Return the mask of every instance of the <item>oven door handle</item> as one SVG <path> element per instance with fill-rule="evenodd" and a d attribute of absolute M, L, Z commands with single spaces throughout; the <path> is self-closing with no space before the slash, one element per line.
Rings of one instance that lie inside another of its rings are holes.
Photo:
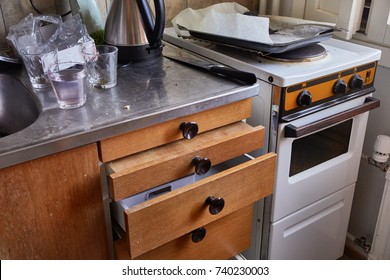
<path fill-rule="evenodd" d="M 287 138 L 297 138 L 320 130 L 327 127 L 346 120 L 358 115 L 379 107 L 380 105 L 380 101 L 372 97 L 367 97 L 362 105 L 356 107 L 336 115 L 327 117 L 323 119 L 304 125 L 300 127 L 297 127 L 291 124 L 285 126 L 284 131 L 284 136 Z"/>

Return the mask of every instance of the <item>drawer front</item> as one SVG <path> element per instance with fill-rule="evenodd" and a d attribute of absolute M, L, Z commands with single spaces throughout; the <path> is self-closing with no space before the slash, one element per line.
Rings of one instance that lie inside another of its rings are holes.
<path fill-rule="evenodd" d="M 107 162 L 132 154 L 181 139 L 183 139 L 182 133 L 179 127 L 184 122 L 196 122 L 199 128 L 199 133 L 242 120 L 250 117 L 251 113 L 251 99 L 246 99 L 241 101 L 201 112 L 176 119 L 152 126 L 137 130 L 101 141 L 99 143 L 99 154 L 102 162 Z"/>
<path fill-rule="evenodd" d="M 114 161 L 108 164 L 111 196 L 114 200 L 119 200 L 157 186 L 194 173 L 195 165 L 193 162 L 195 157 L 208 158 L 213 166 L 217 164 L 246 153 L 250 152 L 263 146 L 264 128 L 260 126 L 254 128 L 243 122 L 238 122 L 233 124 L 216 129 L 206 133 L 201 134 L 191 141 L 185 140 L 178 141 Z"/>
<path fill-rule="evenodd" d="M 252 215 L 253 209 L 252 205 L 249 205 L 224 217 L 202 227 L 206 233 L 203 239 L 195 243 L 192 239 L 195 231 L 186 234 L 138 257 L 135 259 L 158 260 L 170 260 L 174 259 L 181 260 L 200 260 L 198 259 L 219 260 L 228 259 L 250 247 L 252 220 Z M 130 258 L 126 241 L 121 239 L 115 246 L 116 259 L 128 259 Z"/>
<path fill-rule="evenodd" d="M 188 233 L 197 228 L 230 214 L 266 196 L 271 195 L 273 191 L 276 154 L 270 153 L 226 170 L 164 195 L 131 207 L 125 211 L 126 230 L 128 238 L 128 248 L 131 258 L 135 258 L 147 252 Z M 218 214 L 211 214 L 209 205 L 205 202 L 211 196 L 218 198 L 223 198 L 225 202 L 224 208 Z"/>

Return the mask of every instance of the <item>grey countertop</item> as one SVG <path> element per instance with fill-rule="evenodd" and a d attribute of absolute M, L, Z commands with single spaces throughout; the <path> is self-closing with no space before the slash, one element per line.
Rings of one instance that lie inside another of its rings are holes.
<path fill-rule="evenodd" d="M 37 158 L 70 149 L 134 130 L 186 115 L 209 109 L 258 95 L 258 85 L 248 86 L 242 86 L 234 82 L 181 65 L 162 57 L 154 61 L 139 63 L 118 69 L 118 81 L 116 86 L 110 89 L 101 89 L 91 88 L 85 105 L 77 109 L 63 110 L 59 108 L 53 91 L 49 89 L 33 90 L 41 109 L 40 117 L 30 126 L 14 134 L 0 138 L 0 168 L 6 167 Z M 9 72 L 10 75 L 18 76 L 26 86 L 30 87 L 27 75 L 23 70 Z"/>

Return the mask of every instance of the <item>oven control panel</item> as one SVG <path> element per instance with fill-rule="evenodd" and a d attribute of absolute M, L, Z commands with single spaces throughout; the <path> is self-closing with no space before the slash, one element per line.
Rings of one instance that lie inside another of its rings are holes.
<path fill-rule="evenodd" d="M 374 62 L 348 69 L 322 77 L 307 81 L 281 89 L 281 99 L 280 107 L 282 115 L 296 114 L 296 113 L 338 99 L 352 98 L 360 93 L 365 92 L 373 86 L 377 63 Z"/>

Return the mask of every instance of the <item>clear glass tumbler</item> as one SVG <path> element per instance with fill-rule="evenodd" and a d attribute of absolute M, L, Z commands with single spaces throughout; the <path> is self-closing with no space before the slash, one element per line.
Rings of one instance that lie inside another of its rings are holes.
<path fill-rule="evenodd" d="M 28 46 L 20 51 L 21 55 L 31 83 L 34 88 L 44 88 L 50 86 L 50 82 L 46 74 L 46 71 L 50 65 L 57 63 L 57 51 L 56 47 L 52 46 L 51 47 L 45 46 Z"/>
<path fill-rule="evenodd" d="M 85 104 L 87 97 L 88 89 L 87 74 L 86 65 L 78 62 L 64 62 L 55 64 L 50 67 L 48 72 L 48 76 L 52 85 L 58 101 L 60 108 L 64 109 L 68 109 L 77 108 Z"/>
<path fill-rule="evenodd" d="M 118 51 L 117 47 L 108 45 L 97 45 L 96 48 L 86 48 L 82 49 L 84 58 L 86 63 L 88 74 L 88 80 L 91 85 L 97 88 L 101 88 L 105 89 L 114 87 L 117 82 L 117 69 Z"/>

